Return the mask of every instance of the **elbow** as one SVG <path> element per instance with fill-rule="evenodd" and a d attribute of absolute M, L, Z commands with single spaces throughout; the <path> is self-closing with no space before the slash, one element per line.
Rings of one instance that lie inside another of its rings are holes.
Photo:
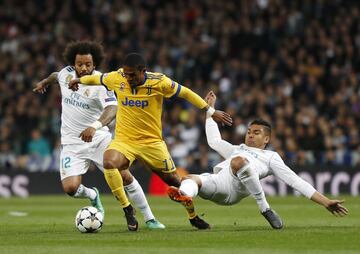
<path fill-rule="evenodd" d="M 214 150 L 218 150 L 219 144 L 219 140 L 209 140 L 208 138 L 207 142 L 208 140 L 208 144 L 210 147 L 211 148 Z"/>

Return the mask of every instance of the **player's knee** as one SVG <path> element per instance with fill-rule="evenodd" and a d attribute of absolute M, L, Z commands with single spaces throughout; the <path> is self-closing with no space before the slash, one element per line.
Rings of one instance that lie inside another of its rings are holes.
<path fill-rule="evenodd" d="M 234 176 L 235 174 L 241 181 L 257 175 L 257 173 L 249 163 L 247 163 L 240 169 L 236 172 L 234 172 Z"/>
<path fill-rule="evenodd" d="M 233 171 L 237 171 L 243 167 L 243 166 L 247 164 L 246 163 L 245 159 L 241 157 L 234 157 L 231 161 L 230 165 Z"/>
<path fill-rule="evenodd" d="M 199 176 L 191 174 L 189 175 L 184 176 L 181 178 L 181 182 L 185 181 L 186 180 L 192 180 L 198 187 L 199 189 L 202 185 L 202 183 L 200 178 L 199 177 Z"/>
<path fill-rule="evenodd" d="M 74 196 L 75 195 L 77 191 L 79 186 L 73 185 L 67 185 L 63 186 L 63 188 L 64 192 L 70 196 Z"/>
<path fill-rule="evenodd" d="M 109 158 L 104 158 L 103 165 L 104 163 L 104 168 L 107 169 L 111 169 L 118 168 L 118 162 L 116 160 Z"/>

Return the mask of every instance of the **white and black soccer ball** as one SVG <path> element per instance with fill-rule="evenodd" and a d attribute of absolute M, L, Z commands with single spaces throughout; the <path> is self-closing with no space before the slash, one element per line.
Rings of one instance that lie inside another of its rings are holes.
<path fill-rule="evenodd" d="M 102 213 L 96 208 L 91 206 L 87 206 L 80 209 L 77 213 L 75 219 L 75 223 L 76 227 L 80 232 L 85 233 L 89 233 L 98 232 L 102 227 L 104 218 Z"/>

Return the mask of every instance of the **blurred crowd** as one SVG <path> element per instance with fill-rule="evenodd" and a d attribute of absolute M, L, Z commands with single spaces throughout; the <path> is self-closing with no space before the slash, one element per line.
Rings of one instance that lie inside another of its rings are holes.
<path fill-rule="evenodd" d="M 289 165 L 337 165 L 360 166 L 360 53 L 360 8 L 357 0 L 236 0 L 231 1 L 203 0 L 196 1 L 184 0 L 163 1 L 159 0 L 75 0 L 35 0 L 31 1 L 1 0 L 0 5 L 0 114 L 0 168 L 13 168 L 31 170 L 58 170 L 61 100 L 58 87 L 54 86 L 44 95 L 32 93 L 32 86 L 52 72 L 64 67 L 62 54 L 68 42 L 89 39 L 102 42 L 106 52 L 106 61 L 99 69 L 104 72 L 120 68 L 124 55 L 137 50 L 145 56 L 150 71 L 161 72 L 203 96 L 211 89 L 217 94 L 217 108 L 228 112 L 234 117 L 233 127 L 221 127 L 222 137 L 234 144 L 243 142 L 248 122 L 258 116 L 272 122 L 274 128 L 270 148 L 276 150 Z M 209 171 L 221 158 L 207 146 L 204 128 L 205 115 L 184 101 L 166 101 L 163 121 L 164 137 L 177 166 L 185 168 L 192 172 Z"/>

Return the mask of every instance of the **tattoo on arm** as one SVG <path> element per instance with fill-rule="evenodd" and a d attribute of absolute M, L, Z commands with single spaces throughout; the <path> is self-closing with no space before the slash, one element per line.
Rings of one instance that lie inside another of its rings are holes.
<path fill-rule="evenodd" d="M 116 116 L 117 108 L 118 107 L 114 105 L 110 105 L 105 108 L 102 114 L 98 120 L 99 121 L 105 126 L 109 124 Z"/>
<path fill-rule="evenodd" d="M 57 75 L 58 77 L 58 72 L 54 72 L 52 73 L 48 76 L 49 77 L 45 79 L 46 84 L 48 85 L 57 84 L 58 82 Z"/>

